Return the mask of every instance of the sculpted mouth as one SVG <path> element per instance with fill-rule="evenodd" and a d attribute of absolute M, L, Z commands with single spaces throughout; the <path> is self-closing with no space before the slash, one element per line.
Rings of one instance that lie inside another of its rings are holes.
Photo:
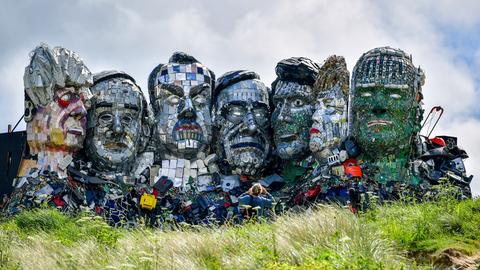
<path fill-rule="evenodd" d="M 231 149 L 245 148 L 248 147 L 257 148 L 261 150 L 262 151 L 264 151 L 264 147 L 261 144 L 257 143 L 250 142 L 246 142 L 244 143 L 240 143 L 233 145 L 232 145 Z"/>
<path fill-rule="evenodd" d="M 261 139 L 256 137 L 238 137 L 232 142 L 231 149 L 250 148 L 256 148 L 262 151 L 262 152 L 265 150 L 264 145 Z"/>
<path fill-rule="evenodd" d="M 67 133 L 69 133 L 75 135 L 79 135 L 79 136 L 83 135 L 84 131 L 82 128 L 77 127 L 67 128 Z"/>
<path fill-rule="evenodd" d="M 378 126 L 376 125 L 381 125 L 385 126 L 393 124 L 392 123 L 392 121 L 391 121 L 380 119 L 376 120 L 369 121 L 367 124 L 367 127 Z"/>
<path fill-rule="evenodd" d="M 280 142 L 290 142 L 298 139 L 298 135 L 296 134 L 286 134 L 284 135 L 279 136 L 276 138 L 278 138 Z"/>
<path fill-rule="evenodd" d="M 194 122 L 187 122 L 189 123 L 181 122 L 177 122 L 177 123 L 174 127 L 173 131 L 174 139 L 177 141 L 187 140 L 191 140 L 202 141 L 203 139 L 203 133 L 200 125 Z"/>
<path fill-rule="evenodd" d="M 316 128 L 312 127 L 309 132 L 310 132 L 311 135 L 320 133 L 320 130 Z"/>
<path fill-rule="evenodd" d="M 120 142 L 109 142 L 105 143 L 104 147 L 111 150 L 117 150 L 121 149 L 128 148 L 128 145 L 126 143 Z"/>

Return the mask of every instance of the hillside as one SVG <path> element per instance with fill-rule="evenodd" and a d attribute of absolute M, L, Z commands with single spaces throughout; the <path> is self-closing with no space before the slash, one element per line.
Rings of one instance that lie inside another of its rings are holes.
<path fill-rule="evenodd" d="M 0 269 L 260 269 L 429 269 L 435 266 L 441 269 L 454 266 L 458 269 L 477 269 L 480 264 L 480 199 L 458 202 L 454 200 L 442 199 L 434 203 L 410 204 L 399 202 L 377 208 L 359 216 L 352 215 L 348 210 L 332 206 L 318 205 L 316 209 L 305 212 L 280 216 L 275 222 L 250 222 L 241 226 L 236 225 L 211 228 L 184 226 L 173 232 L 166 227 L 164 231 L 143 228 L 129 230 L 111 228 L 100 219 L 88 216 L 66 217 L 55 210 L 45 209 L 24 212 L 12 219 L 2 221 L 0 225 Z"/>

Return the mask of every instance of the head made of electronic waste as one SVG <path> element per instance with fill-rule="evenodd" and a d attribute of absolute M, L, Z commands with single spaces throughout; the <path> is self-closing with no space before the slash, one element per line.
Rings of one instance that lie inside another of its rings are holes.
<path fill-rule="evenodd" d="M 25 100 L 25 111 L 24 115 L 27 126 L 27 140 L 32 154 L 37 154 L 39 166 L 43 169 L 48 169 L 52 171 L 63 171 L 64 169 L 58 167 L 58 163 L 66 156 L 72 154 L 83 147 L 83 143 L 86 133 L 86 116 L 91 94 L 89 88 L 92 84 L 92 75 L 76 52 L 60 47 L 51 48 L 44 43 L 32 50 L 30 63 L 25 69 L 24 78 Z"/>
<path fill-rule="evenodd" d="M 229 169 L 234 174 L 253 176 L 262 171 L 267 163 L 271 148 L 270 111 L 269 90 L 264 83 L 260 81 L 260 77 L 254 71 L 238 70 L 225 73 L 218 80 L 217 88 L 215 88 L 213 113 L 214 117 L 215 149 L 220 159 Z"/>
<path fill-rule="evenodd" d="M 272 113 L 271 119 L 276 149 L 276 153 L 284 160 L 301 159 L 310 154 L 309 147 L 309 143 L 310 137 L 309 132 L 311 127 L 315 101 L 313 87 L 316 78 L 320 67 L 310 59 L 302 57 L 293 57 L 280 61 L 277 65 L 275 70 L 278 78 L 272 83 L 273 101 L 274 109 Z"/>
<path fill-rule="evenodd" d="M 366 156 L 371 158 L 384 157 L 388 155 L 403 156 L 408 155 L 412 141 L 419 130 L 422 112 L 421 105 L 422 94 L 421 89 L 425 79 L 423 71 L 413 65 L 411 57 L 401 50 L 388 47 L 379 47 L 371 50 L 363 54 L 357 62 L 353 71 L 350 96 L 351 106 L 349 116 L 349 127 Z"/>
<path fill-rule="evenodd" d="M 148 104 L 140 88 L 132 77 L 125 72 L 117 71 L 104 71 L 94 75 L 94 83 L 91 89 L 93 96 L 91 100 L 91 106 L 88 112 L 88 123 L 87 136 L 85 146 L 88 159 L 91 160 L 96 168 L 103 171 L 127 173 L 134 164 L 137 154 L 144 149 L 150 137 L 151 129 L 151 119 Z"/>
<path fill-rule="evenodd" d="M 155 120 L 154 138 L 158 141 L 157 146 L 163 148 L 158 150 L 171 156 L 190 159 L 197 157 L 199 153 L 206 152 L 211 141 L 212 134 L 211 129 L 212 123 L 210 111 L 211 107 L 211 96 L 215 83 L 215 74 L 192 56 L 181 52 L 175 52 L 171 57 L 168 64 L 160 64 L 150 73 L 148 85 L 150 98 Z"/>

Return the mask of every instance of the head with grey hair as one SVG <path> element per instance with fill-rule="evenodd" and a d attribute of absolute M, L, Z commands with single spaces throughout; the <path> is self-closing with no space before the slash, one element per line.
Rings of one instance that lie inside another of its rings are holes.
<path fill-rule="evenodd" d="M 43 43 L 32 51 L 30 63 L 25 69 L 24 79 L 25 95 L 25 120 L 27 124 L 27 140 L 32 153 L 41 155 L 46 152 L 56 152 L 67 153 L 76 151 L 82 147 L 86 132 L 86 108 L 89 104 L 90 92 L 89 88 L 92 83 L 92 75 L 78 55 L 74 52 L 61 47 L 50 48 Z"/>
<path fill-rule="evenodd" d="M 91 90 L 93 94 L 91 101 L 91 106 L 88 112 L 88 124 L 86 144 L 86 152 L 88 157 L 98 169 L 109 172 L 122 172 L 126 173 L 130 171 L 134 163 L 137 154 L 143 150 L 150 137 L 151 125 L 151 120 L 150 111 L 146 100 L 140 88 L 132 77 L 125 72 L 117 71 L 105 71 L 94 75 L 94 84 Z"/>

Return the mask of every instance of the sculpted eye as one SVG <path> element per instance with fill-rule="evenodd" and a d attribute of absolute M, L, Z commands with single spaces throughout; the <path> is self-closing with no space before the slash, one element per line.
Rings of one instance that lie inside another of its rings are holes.
<path fill-rule="evenodd" d="M 112 122 L 113 118 L 113 116 L 112 115 L 108 113 L 106 113 L 102 114 L 99 118 L 99 120 L 100 124 L 104 125 Z"/>
<path fill-rule="evenodd" d="M 58 104 L 62 107 L 67 107 L 70 103 L 71 97 L 72 96 L 68 93 L 63 95 L 59 98 L 58 99 Z"/>
<path fill-rule="evenodd" d="M 173 95 L 168 98 L 168 102 L 172 105 L 176 105 L 178 104 L 180 100 L 178 96 L 174 95 Z"/>
<path fill-rule="evenodd" d="M 360 94 L 362 95 L 360 96 L 365 97 L 371 97 L 372 96 L 371 92 L 364 92 Z"/>
<path fill-rule="evenodd" d="M 206 98 L 202 96 L 198 96 L 194 98 L 194 103 L 198 105 L 204 105 L 206 102 Z"/>
<path fill-rule="evenodd" d="M 234 107 L 230 108 L 230 114 L 233 116 L 243 116 L 244 112 L 242 108 L 238 107 Z"/>
<path fill-rule="evenodd" d="M 128 124 L 133 120 L 132 116 L 131 116 L 127 114 L 128 115 L 124 115 L 122 118 L 122 122 Z"/>
<path fill-rule="evenodd" d="M 255 109 L 254 112 L 254 116 L 257 118 L 262 118 L 266 117 L 267 112 L 266 111 L 265 109 Z"/>
<path fill-rule="evenodd" d="M 401 98 L 401 95 L 399 94 L 394 93 L 390 94 L 391 99 L 392 98 L 397 99 Z"/>
<path fill-rule="evenodd" d="M 296 99 L 295 101 L 294 99 L 293 105 L 296 107 L 300 107 L 304 105 L 304 101 L 300 99 Z"/>

